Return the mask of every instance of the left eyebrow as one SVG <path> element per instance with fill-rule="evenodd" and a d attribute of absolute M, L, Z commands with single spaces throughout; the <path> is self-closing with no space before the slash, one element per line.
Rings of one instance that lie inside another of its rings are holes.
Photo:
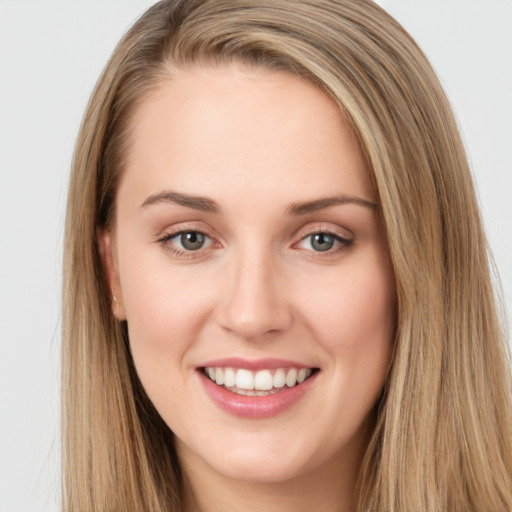
<path fill-rule="evenodd" d="M 377 209 L 377 204 L 364 199 L 342 195 L 330 197 L 299 203 L 293 203 L 287 208 L 286 212 L 287 214 L 297 216 L 311 213 L 331 207 L 331 206 L 347 204 L 354 204 L 375 210 Z"/>

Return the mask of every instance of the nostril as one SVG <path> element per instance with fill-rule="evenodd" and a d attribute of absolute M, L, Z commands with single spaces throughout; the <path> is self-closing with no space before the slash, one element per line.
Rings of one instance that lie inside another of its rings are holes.
<path fill-rule="evenodd" d="M 267 253 L 262 254 L 262 247 L 259 242 L 257 248 L 255 244 L 252 251 L 247 247 L 240 259 L 232 268 L 232 274 L 227 278 L 226 285 L 223 291 L 224 297 L 218 304 L 217 314 L 217 321 L 225 329 L 246 340 L 267 340 L 290 327 L 292 318 L 288 299 L 278 285 L 271 267 Z"/>
<path fill-rule="evenodd" d="M 292 316 L 285 304 L 256 303 L 256 301 L 237 302 L 235 297 L 227 304 L 219 314 L 219 322 L 224 329 L 244 339 L 254 341 L 268 341 L 273 337 L 289 329 L 292 322 Z"/>

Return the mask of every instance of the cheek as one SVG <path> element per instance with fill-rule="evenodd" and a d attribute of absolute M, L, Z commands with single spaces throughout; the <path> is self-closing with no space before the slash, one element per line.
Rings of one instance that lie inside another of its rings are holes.
<path fill-rule="evenodd" d="M 310 317 L 317 327 L 325 334 L 326 338 L 332 340 L 337 344 L 336 340 L 345 340 L 350 345 L 361 344 L 374 338 L 388 339 L 393 329 L 395 310 L 395 299 L 394 284 L 389 272 L 383 270 L 373 272 L 363 269 L 352 269 L 345 274 L 341 273 L 335 275 L 323 289 L 309 294 L 307 301 L 311 313 Z"/>
<path fill-rule="evenodd" d="M 394 282 L 390 265 L 383 259 L 375 258 L 369 262 L 355 265 L 345 272 L 334 272 L 328 287 L 306 295 L 308 325 L 314 332 L 314 336 L 330 356 L 336 372 L 344 386 L 350 387 L 354 392 L 367 390 L 370 394 L 379 392 L 384 380 L 389 364 L 394 336 L 396 303 Z M 316 290 L 311 285 L 309 290 Z"/>
<path fill-rule="evenodd" d="M 149 397 L 159 412 L 170 427 L 175 428 L 176 411 L 189 410 L 192 398 L 188 393 L 186 384 L 193 375 L 187 355 L 196 342 L 203 327 L 207 315 L 209 299 L 203 288 L 179 272 L 152 271 L 141 265 L 137 272 L 125 281 L 127 321 L 131 352 L 139 378 Z"/>
<path fill-rule="evenodd" d="M 120 272 L 123 302 L 126 312 L 131 351 L 140 377 L 143 381 L 147 378 L 152 381 L 158 373 L 163 377 L 170 374 L 171 368 L 182 367 L 184 355 L 197 336 L 207 318 L 211 300 L 208 289 L 203 286 L 204 279 L 192 276 L 190 268 L 169 265 L 166 254 L 159 254 L 155 258 L 152 252 L 131 250 L 129 258 L 120 261 Z"/>

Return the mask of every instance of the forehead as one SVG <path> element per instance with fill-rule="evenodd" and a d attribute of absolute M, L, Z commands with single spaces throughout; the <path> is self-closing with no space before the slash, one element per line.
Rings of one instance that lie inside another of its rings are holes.
<path fill-rule="evenodd" d="M 258 68 L 245 68 L 236 64 L 216 67 L 198 67 L 175 71 L 138 105 L 132 118 L 130 129 L 130 142 L 120 190 L 128 183 L 142 194 L 155 193 L 158 188 L 176 188 L 181 192 L 208 195 L 229 187 L 247 195 L 257 191 L 270 197 L 283 194 L 293 185 L 303 184 L 304 190 L 296 192 L 305 196 L 324 195 L 337 187 L 343 188 L 340 192 L 371 198 L 372 194 L 358 145 L 338 106 L 325 94 L 312 84 L 288 73 Z M 307 201 L 309 197 L 293 198 Z"/>

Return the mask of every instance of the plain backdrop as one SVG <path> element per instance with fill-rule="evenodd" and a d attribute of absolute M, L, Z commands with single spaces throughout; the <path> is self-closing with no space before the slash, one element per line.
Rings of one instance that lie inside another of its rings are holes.
<path fill-rule="evenodd" d="M 0 512 L 46 512 L 59 510 L 59 377 L 61 254 L 66 188 L 74 141 L 86 102 L 100 71 L 120 36 L 153 0 L 0 0 Z M 471 160 L 488 234 L 502 280 L 508 310 L 512 311 L 512 0 L 380 0 L 380 4 L 398 19 L 423 47 L 440 76 L 454 107 Z"/>

